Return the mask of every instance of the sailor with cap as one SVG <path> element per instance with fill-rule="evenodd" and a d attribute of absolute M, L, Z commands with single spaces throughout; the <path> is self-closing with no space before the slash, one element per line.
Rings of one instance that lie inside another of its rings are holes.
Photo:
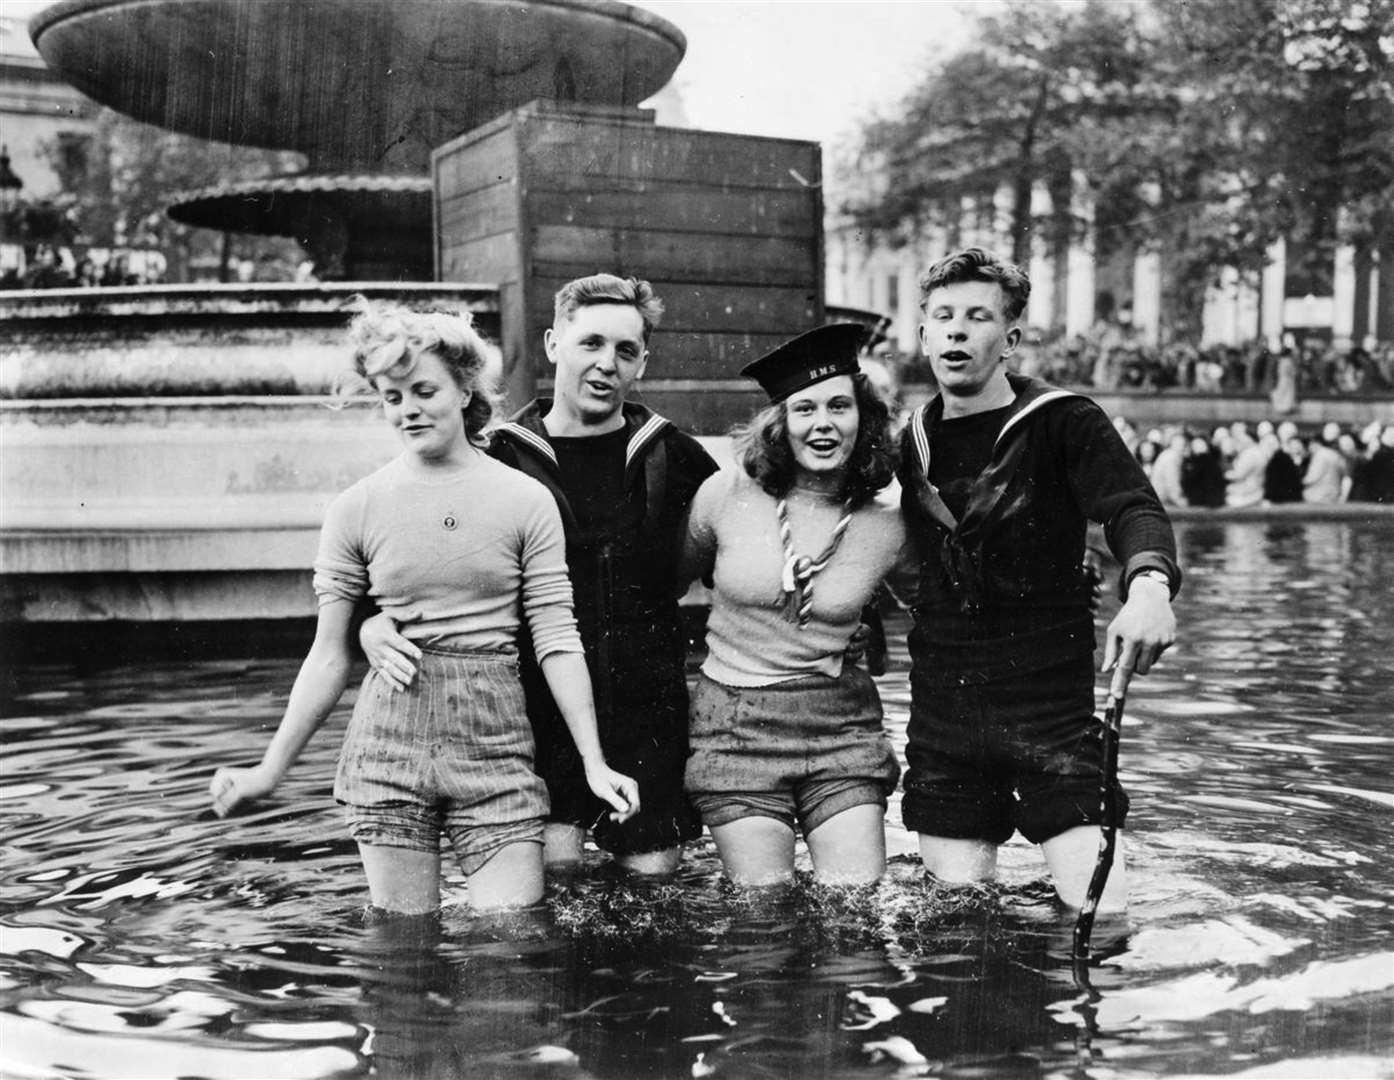
<path fill-rule="evenodd" d="M 886 407 L 858 367 L 858 353 L 866 334 L 858 324 L 836 323 L 803 333 L 748 365 L 742 373 L 758 381 L 770 400 L 736 436 L 736 463 L 708 479 L 694 497 L 681 566 L 687 577 L 703 576 L 713 585 L 706 657 L 692 701 L 687 789 L 716 842 L 727 876 L 740 885 L 772 884 L 792 878 L 796 833 L 803 833 L 819 880 L 852 883 L 878 880 L 885 866 L 884 812 L 900 770 L 883 729 L 881 704 L 870 675 L 844 658 L 863 607 L 884 581 L 910 582 L 917 568 L 891 484 L 895 463 Z"/>

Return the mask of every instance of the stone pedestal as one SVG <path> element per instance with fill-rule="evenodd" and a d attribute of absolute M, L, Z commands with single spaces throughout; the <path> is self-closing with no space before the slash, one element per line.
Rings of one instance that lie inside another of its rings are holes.
<path fill-rule="evenodd" d="M 332 409 L 331 384 L 351 364 L 343 332 L 354 287 L 301 286 L 209 287 L 0 294 L 0 327 L 9 342 L 0 365 L 0 622 L 280 619 L 314 614 L 308 579 L 324 508 L 337 493 L 399 452 L 398 441 L 373 402 Z M 473 312 L 491 337 L 498 331 L 494 290 L 428 286 L 364 288 L 380 298 Z"/>

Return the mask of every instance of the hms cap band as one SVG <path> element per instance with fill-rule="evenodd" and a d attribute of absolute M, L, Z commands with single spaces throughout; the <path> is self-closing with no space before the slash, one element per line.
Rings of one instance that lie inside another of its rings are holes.
<path fill-rule="evenodd" d="M 741 374 L 756 380 L 775 404 L 799 390 L 830 377 L 859 373 L 858 353 L 869 333 L 860 323 L 840 322 L 817 327 L 788 341 L 741 369 Z"/>

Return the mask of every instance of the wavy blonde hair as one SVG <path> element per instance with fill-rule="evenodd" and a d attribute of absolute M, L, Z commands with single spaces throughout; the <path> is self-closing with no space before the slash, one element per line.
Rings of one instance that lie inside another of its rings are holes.
<path fill-rule="evenodd" d="M 351 302 L 355 315 L 349 325 L 348 340 L 353 353 L 353 372 L 337 384 L 333 393 L 340 399 L 374 392 L 374 379 L 382 374 L 401 376 L 410 373 L 422 355 L 431 354 L 441 359 L 459 388 L 471 396 L 463 410 L 465 433 L 472 445 L 487 447 L 486 432 L 494 418 L 500 398 L 497 373 L 498 351 L 475 330 L 470 312 L 418 311 L 396 304 L 373 301 L 359 295 Z"/>

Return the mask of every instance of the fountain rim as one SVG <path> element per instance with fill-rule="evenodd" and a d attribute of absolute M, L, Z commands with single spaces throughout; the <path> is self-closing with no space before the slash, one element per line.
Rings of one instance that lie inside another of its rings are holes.
<path fill-rule="evenodd" d="M 83 313 L 117 316 L 173 314 L 214 309 L 230 314 L 268 310 L 291 311 L 347 312 L 351 300 L 359 294 L 378 299 L 398 299 L 405 304 L 436 300 L 453 302 L 481 315 L 498 313 L 501 293 L 498 284 L 481 282 L 362 281 L 344 282 L 272 282 L 175 284 L 12 290 L 0 291 L 0 323 L 68 318 Z"/>
<path fill-rule="evenodd" d="M 658 14 L 620 0 L 528 0 L 533 5 L 611 17 L 617 21 L 631 23 L 668 40 L 679 52 L 679 64 L 686 55 L 688 41 L 681 29 Z M 38 50 L 40 36 L 59 22 L 80 15 L 91 15 L 108 8 L 146 6 L 149 0 L 59 0 L 31 16 L 27 28 L 31 40 Z M 510 0 L 471 0 L 476 3 L 505 4 Z M 224 3 L 228 0 L 193 0 L 202 3 Z"/>

